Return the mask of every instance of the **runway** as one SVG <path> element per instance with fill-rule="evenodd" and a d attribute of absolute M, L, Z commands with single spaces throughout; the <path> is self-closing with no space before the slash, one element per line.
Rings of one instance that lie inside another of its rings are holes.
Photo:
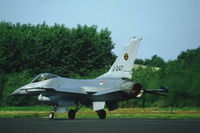
<path fill-rule="evenodd" d="M 3 133 L 58 133 L 93 133 L 123 133 L 127 132 L 134 133 L 157 133 L 155 132 L 164 133 L 180 133 L 199 132 L 200 128 L 200 120 L 182 120 L 148 119 L 108 119 L 104 120 L 94 119 L 81 119 L 71 120 L 61 119 L 51 120 L 44 118 L 1 118 L 0 121 L 0 132 Z"/>

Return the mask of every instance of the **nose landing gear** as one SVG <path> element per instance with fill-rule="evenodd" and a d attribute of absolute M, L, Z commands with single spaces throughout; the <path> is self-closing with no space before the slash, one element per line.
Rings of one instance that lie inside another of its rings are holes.
<path fill-rule="evenodd" d="M 55 118 L 54 112 L 50 112 L 48 115 L 49 119 L 54 119 L 54 116 Z"/>

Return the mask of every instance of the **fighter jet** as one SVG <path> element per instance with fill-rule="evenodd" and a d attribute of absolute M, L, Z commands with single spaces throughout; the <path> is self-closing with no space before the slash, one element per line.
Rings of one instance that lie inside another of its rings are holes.
<path fill-rule="evenodd" d="M 14 91 L 11 95 L 14 96 L 23 96 L 27 95 L 32 96 L 38 96 L 38 100 L 44 102 L 49 103 L 53 105 L 53 109 L 48 116 L 50 119 L 54 119 L 56 112 L 67 112 L 68 106 L 74 106 L 74 109 L 70 109 L 68 112 L 68 119 L 75 119 L 76 113 L 82 106 L 85 106 L 93 109 L 97 114 L 100 119 L 106 119 L 106 112 L 103 108 L 107 107 L 109 111 L 114 110 L 118 108 L 117 103 L 120 101 L 132 99 L 140 97 L 145 93 L 155 94 L 159 95 L 163 95 L 168 92 L 166 88 L 162 87 L 163 88 L 157 89 L 147 90 L 143 88 L 142 84 L 133 82 L 130 80 L 132 77 L 132 70 L 137 51 L 142 38 L 137 37 L 133 37 L 124 47 L 121 53 L 116 59 L 114 63 L 111 67 L 108 72 L 100 76 L 95 79 L 87 79 L 83 80 L 66 78 L 55 75 L 56 74 L 44 73 L 40 74 L 34 78 L 31 82 L 25 85 Z"/>

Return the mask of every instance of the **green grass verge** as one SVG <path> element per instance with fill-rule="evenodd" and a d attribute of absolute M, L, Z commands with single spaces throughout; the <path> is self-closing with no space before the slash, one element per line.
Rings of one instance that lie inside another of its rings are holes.
<path fill-rule="evenodd" d="M 0 107 L 0 111 L 47 111 L 51 109 L 51 107 L 49 106 L 6 106 L 4 107 Z"/>
<path fill-rule="evenodd" d="M 106 110 L 107 112 L 107 118 L 116 118 L 120 119 L 127 118 L 145 118 L 164 119 L 200 119 L 200 108 L 187 108 L 189 107 L 183 108 L 159 108 L 153 107 L 155 108 L 124 108 L 118 109 L 114 111 L 110 111 Z M 0 118 L 47 118 L 48 114 L 50 111 L 50 107 L 46 106 L 37 106 L 33 107 L 0 107 Z M 86 108 L 82 108 L 79 112 L 77 112 L 76 118 L 98 118 L 95 112 L 90 109 Z M 67 118 L 67 113 L 56 113 L 56 118 Z"/>

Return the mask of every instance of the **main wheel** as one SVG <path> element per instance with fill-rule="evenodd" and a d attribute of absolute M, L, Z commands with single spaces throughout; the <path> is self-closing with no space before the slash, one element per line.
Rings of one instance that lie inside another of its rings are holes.
<path fill-rule="evenodd" d="M 48 117 L 50 118 L 48 119 L 54 119 L 55 116 L 54 113 L 50 112 L 52 113 L 49 113 Z"/>
<path fill-rule="evenodd" d="M 99 110 L 98 112 L 97 110 L 97 114 L 99 118 L 100 119 L 105 119 L 106 117 L 106 111 L 104 110 Z"/>
<path fill-rule="evenodd" d="M 70 110 L 69 110 L 68 114 L 68 118 L 71 120 L 75 119 L 76 111 L 72 109 Z"/>

